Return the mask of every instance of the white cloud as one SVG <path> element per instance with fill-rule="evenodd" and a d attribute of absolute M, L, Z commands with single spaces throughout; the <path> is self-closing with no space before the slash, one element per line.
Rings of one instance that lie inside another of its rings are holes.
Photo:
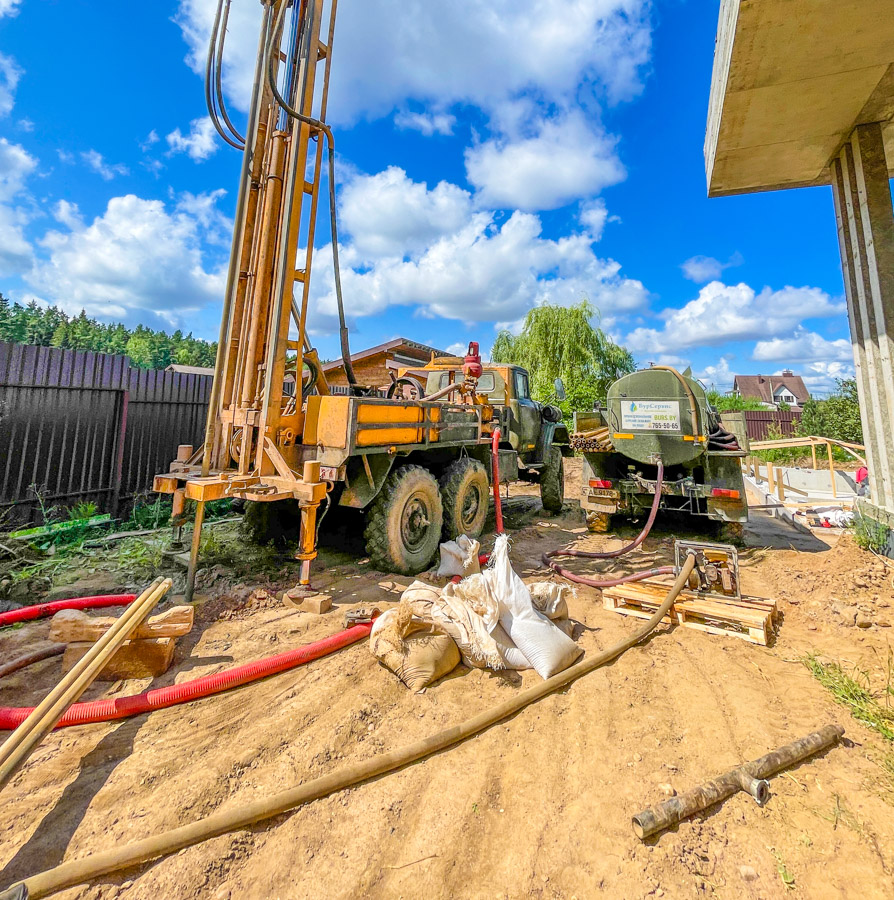
<path fill-rule="evenodd" d="M 152 129 L 144 140 L 139 142 L 139 148 L 145 153 L 150 147 L 159 142 L 160 138 L 156 130 Z"/>
<path fill-rule="evenodd" d="M 5 138 L 0 138 L 0 276 L 7 277 L 19 274 L 31 264 L 33 250 L 24 233 L 24 228 L 32 218 L 32 214 L 18 203 L 26 180 L 36 169 L 37 161 L 20 145 L 11 143 Z"/>
<path fill-rule="evenodd" d="M 410 180 L 402 170 L 393 168 L 374 176 L 355 176 L 342 193 L 345 210 L 341 215 L 353 239 L 341 246 L 344 297 L 349 316 L 373 316 L 392 306 L 416 307 L 416 314 L 471 322 L 515 322 L 534 306 L 541 303 L 572 304 L 586 296 L 607 316 L 644 307 L 649 295 L 640 282 L 620 276 L 620 264 L 595 256 L 592 236 L 584 231 L 553 240 L 542 237 L 539 217 L 518 211 L 505 219 L 492 212 L 473 210 L 469 193 L 443 182 L 431 190 Z M 319 304 L 312 326 L 325 332 L 333 327 L 335 307 L 329 259 L 329 247 L 318 251 L 313 288 Z M 363 215 L 368 210 L 375 220 L 370 222 Z"/>
<path fill-rule="evenodd" d="M 330 114 L 336 124 L 383 116 L 413 100 L 443 111 L 456 103 L 469 103 L 489 111 L 521 93 L 537 93 L 547 104 L 562 103 L 577 96 L 581 85 L 613 103 L 635 95 L 641 87 L 640 73 L 650 54 L 649 0 L 577 0 L 573 5 L 557 0 L 463 0 L 406 4 L 391 0 L 341 0 L 335 37 L 337 62 L 332 71 Z M 250 96 L 261 10 L 259 4 L 239 3 L 231 7 L 223 76 L 225 89 L 237 108 L 245 110 Z M 190 49 L 186 62 L 198 73 L 204 72 L 208 39 L 216 5 L 215 0 L 181 0 L 176 18 Z"/>
<path fill-rule="evenodd" d="M 56 205 L 53 211 L 53 215 L 56 220 L 73 231 L 83 228 L 84 222 L 81 214 L 78 205 L 62 199 Z"/>
<path fill-rule="evenodd" d="M 125 175 L 129 174 L 129 169 L 123 164 L 110 164 L 105 161 L 103 155 L 93 149 L 80 153 L 81 157 L 90 169 L 101 177 L 104 181 L 110 181 L 119 175 Z M 62 151 L 60 151 L 60 159 Z"/>
<path fill-rule="evenodd" d="M 597 132 L 587 124 L 582 113 L 571 113 L 560 118 L 542 121 L 535 135 L 516 139 L 494 139 L 467 149 L 465 154 L 467 177 L 478 190 L 480 203 L 493 207 L 532 210 L 551 209 L 560 207 L 580 197 L 591 196 L 607 186 L 622 181 L 626 174 L 615 152 L 616 141 L 601 131 Z"/>
<path fill-rule="evenodd" d="M 725 355 L 720 357 L 716 364 L 705 366 L 701 371 L 696 373 L 697 377 L 705 384 L 709 387 L 714 387 L 722 391 L 731 389 L 735 375 L 741 373 L 732 371 L 729 364 L 730 360 L 735 358 L 730 355 Z"/>
<path fill-rule="evenodd" d="M 37 160 L 33 157 L 20 145 L 11 143 L 5 138 L 0 137 L 0 202 L 7 202 L 22 190 L 26 178 L 33 172 L 37 165 Z"/>
<path fill-rule="evenodd" d="M 194 195 L 189 192 L 184 192 L 178 199 L 176 205 L 177 211 L 186 214 L 194 219 L 202 229 L 204 238 L 207 242 L 221 246 L 229 246 L 233 228 L 233 222 L 219 210 L 217 204 L 228 192 L 224 189 L 218 189 L 213 191 L 201 193 Z"/>
<path fill-rule="evenodd" d="M 785 287 L 777 292 L 765 287 L 759 295 L 745 283 L 727 286 L 715 280 L 700 289 L 698 298 L 677 309 L 665 309 L 659 316 L 665 320 L 663 329 L 637 328 L 627 336 L 626 345 L 634 351 L 654 351 L 658 348 L 683 348 L 718 345 L 730 341 L 770 339 L 789 335 L 804 319 L 844 314 L 844 304 L 834 302 L 822 289 L 807 287 Z"/>
<path fill-rule="evenodd" d="M 824 395 L 833 392 L 837 389 L 837 380 L 842 379 L 853 378 L 855 373 L 854 366 L 838 361 L 817 361 L 809 364 L 800 373 L 805 383 L 812 395 Z"/>
<path fill-rule="evenodd" d="M 755 346 L 752 358 L 756 360 L 777 361 L 787 363 L 807 363 L 819 361 L 835 361 L 853 364 L 853 350 L 850 340 L 846 339 L 829 340 L 816 333 L 799 327 L 791 337 L 760 341 Z"/>
<path fill-rule="evenodd" d="M 14 105 L 16 90 L 23 71 L 11 56 L 0 53 L 0 117 L 5 117 L 10 113 Z"/>
<path fill-rule="evenodd" d="M 6 16 L 13 17 L 18 14 L 18 7 L 21 1 L 22 0 L 0 0 L 0 19 Z"/>
<path fill-rule="evenodd" d="M 213 123 L 209 117 L 205 116 L 192 120 L 190 124 L 190 130 L 187 135 L 183 135 L 179 127 L 165 137 L 169 147 L 169 155 L 184 152 L 195 161 L 202 161 L 207 159 L 217 151 L 219 145 Z"/>
<path fill-rule="evenodd" d="M 681 267 L 684 277 L 696 283 L 703 283 L 714 280 L 719 279 L 725 269 L 741 265 L 744 261 L 740 253 L 735 252 L 726 263 L 712 257 L 699 255 L 694 256 L 684 262 Z"/>
<path fill-rule="evenodd" d="M 393 166 L 375 175 L 354 177 L 339 191 L 340 221 L 343 228 L 351 235 L 355 249 L 363 257 L 400 256 L 423 249 L 440 236 L 457 232 L 468 220 L 472 209 L 471 197 L 468 192 L 453 184 L 442 182 L 430 190 L 422 183 L 414 183 L 402 169 Z"/>
<path fill-rule="evenodd" d="M 450 135 L 456 122 L 455 116 L 442 112 L 434 112 L 430 113 L 402 111 L 396 114 L 394 118 L 395 125 L 399 128 L 418 131 L 427 137 L 435 134 Z"/>
<path fill-rule="evenodd" d="M 583 204 L 579 216 L 580 223 L 585 226 L 593 239 L 594 240 L 599 240 L 603 233 L 605 225 L 609 219 L 607 208 L 602 198 Z"/>
<path fill-rule="evenodd" d="M 91 315 L 127 321 L 146 320 L 152 313 L 167 325 L 178 325 L 206 304 L 220 299 L 223 290 L 224 272 L 206 272 L 200 248 L 203 227 L 197 218 L 183 211 L 169 213 L 161 201 L 143 199 L 131 194 L 111 199 L 104 214 L 85 227 L 72 218 L 72 209 L 68 206 L 62 213 L 76 228 L 68 231 L 50 231 L 41 242 L 47 257 L 37 261 L 25 280 L 42 296 L 71 313 L 84 309 Z"/>

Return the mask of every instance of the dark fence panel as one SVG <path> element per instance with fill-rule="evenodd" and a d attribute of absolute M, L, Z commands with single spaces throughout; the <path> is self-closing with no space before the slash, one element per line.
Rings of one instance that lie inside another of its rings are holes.
<path fill-rule="evenodd" d="M 121 468 L 117 464 L 121 444 L 125 389 L 129 360 L 121 356 L 4 343 L 0 343 L 0 511 L 15 507 L 13 518 L 20 521 L 34 519 L 42 505 L 70 505 L 81 500 L 95 502 L 100 509 L 115 509 Z"/>
<path fill-rule="evenodd" d="M 169 463 L 176 458 L 178 444 L 192 444 L 197 447 L 202 443 L 212 380 L 211 376 L 175 373 L 164 371 L 130 369 L 127 426 L 124 445 L 121 499 L 129 499 L 150 489 L 154 475 L 168 470 Z"/>
<path fill-rule="evenodd" d="M 120 502 L 149 489 L 155 474 L 166 470 L 180 443 L 201 443 L 212 378 L 168 372 L 132 369 L 126 356 L 4 343 L 0 343 L 0 515 L 6 510 L 14 522 L 40 521 L 40 504 L 68 506 L 83 500 L 95 503 L 99 511 L 116 513 Z"/>
<path fill-rule="evenodd" d="M 755 410 L 746 410 L 744 413 L 748 439 L 757 441 L 770 439 L 770 427 L 773 423 L 783 437 L 790 437 L 794 435 L 801 419 L 801 411 Z"/>

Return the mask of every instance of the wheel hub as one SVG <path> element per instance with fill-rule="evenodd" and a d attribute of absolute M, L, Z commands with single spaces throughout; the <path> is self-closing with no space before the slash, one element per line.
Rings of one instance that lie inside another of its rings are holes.
<path fill-rule="evenodd" d="M 409 499 L 404 507 L 401 522 L 401 534 L 404 545 L 410 552 L 415 552 L 422 548 L 425 542 L 430 524 L 427 505 L 422 497 L 414 496 Z"/>

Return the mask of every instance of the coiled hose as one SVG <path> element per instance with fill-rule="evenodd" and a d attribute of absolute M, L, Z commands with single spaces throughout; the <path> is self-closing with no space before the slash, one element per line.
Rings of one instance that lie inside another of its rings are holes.
<path fill-rule="evenodd" d="M 573 582 L 597 588 L 606 588 L 629 582 L 638 581 L 665 574 L 673 574 L 675 570 L 670 566 L 659 567 L 616 578 L 599 580 L 577 575 L 552 561 L 555 557 L 562 556 L 595 559 L 607 559 L 616 558 L 629 552 L 638 547 L 650 533 L 656 518 L 660 503 L 664 472 L 663 463 L 659 461 L 654 495 L 648 518 L 640 534 L 630 543 L 616 550 L 600 552 L 565 549 L 555 550 L 544 554 L 542 558 L 544 564 L 563 577 Z"/>
<path fill-rule="evenodd" d="M 34 900 L 107 874 L 168 855 L 211 838 L 264 821 L 351 786 L 391 772 L 453 746 L 481 732 L 570 683 L 612 661 L 648 636 L 660 623 L 685 585 L 696 559 L 690 554 L 684 562 L 680 572 L 657 611 L 640 630 L 597 654 L 458 724 L 396 750 L 353 763 L 344 768 L 262 799 L 246 802 L 166 832 L 70 861 L 16 883 L 0 895 L 0 900 Z"/>
<path fill-rule="evenodd" d="M 367 637 L 372 629 L 372 624 L 359 624 L 329 637 L 290 651 L 189 681 L 132 695 L 73 704 L 55 726 L 61 727 L 121 719 L 192 701 L 215 694 L 279 673 L 325 656 Z M 32 708 L 18 707 L 0 707 L 0 730 L 13 730 L 32 712 Z"/>

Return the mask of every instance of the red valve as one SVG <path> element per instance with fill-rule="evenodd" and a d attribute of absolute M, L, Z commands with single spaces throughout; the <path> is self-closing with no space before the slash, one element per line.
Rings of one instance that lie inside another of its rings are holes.
<path fill-rule="evenodd" d="M 479 342 L 471 341 L 468 347 L 467 354 L 464 359 L 463 368 L 463 373 L 466 378 L 472 378 L 476 379 L 480 378 L 483 372 L 482 360 L 479 351 Z"/>

